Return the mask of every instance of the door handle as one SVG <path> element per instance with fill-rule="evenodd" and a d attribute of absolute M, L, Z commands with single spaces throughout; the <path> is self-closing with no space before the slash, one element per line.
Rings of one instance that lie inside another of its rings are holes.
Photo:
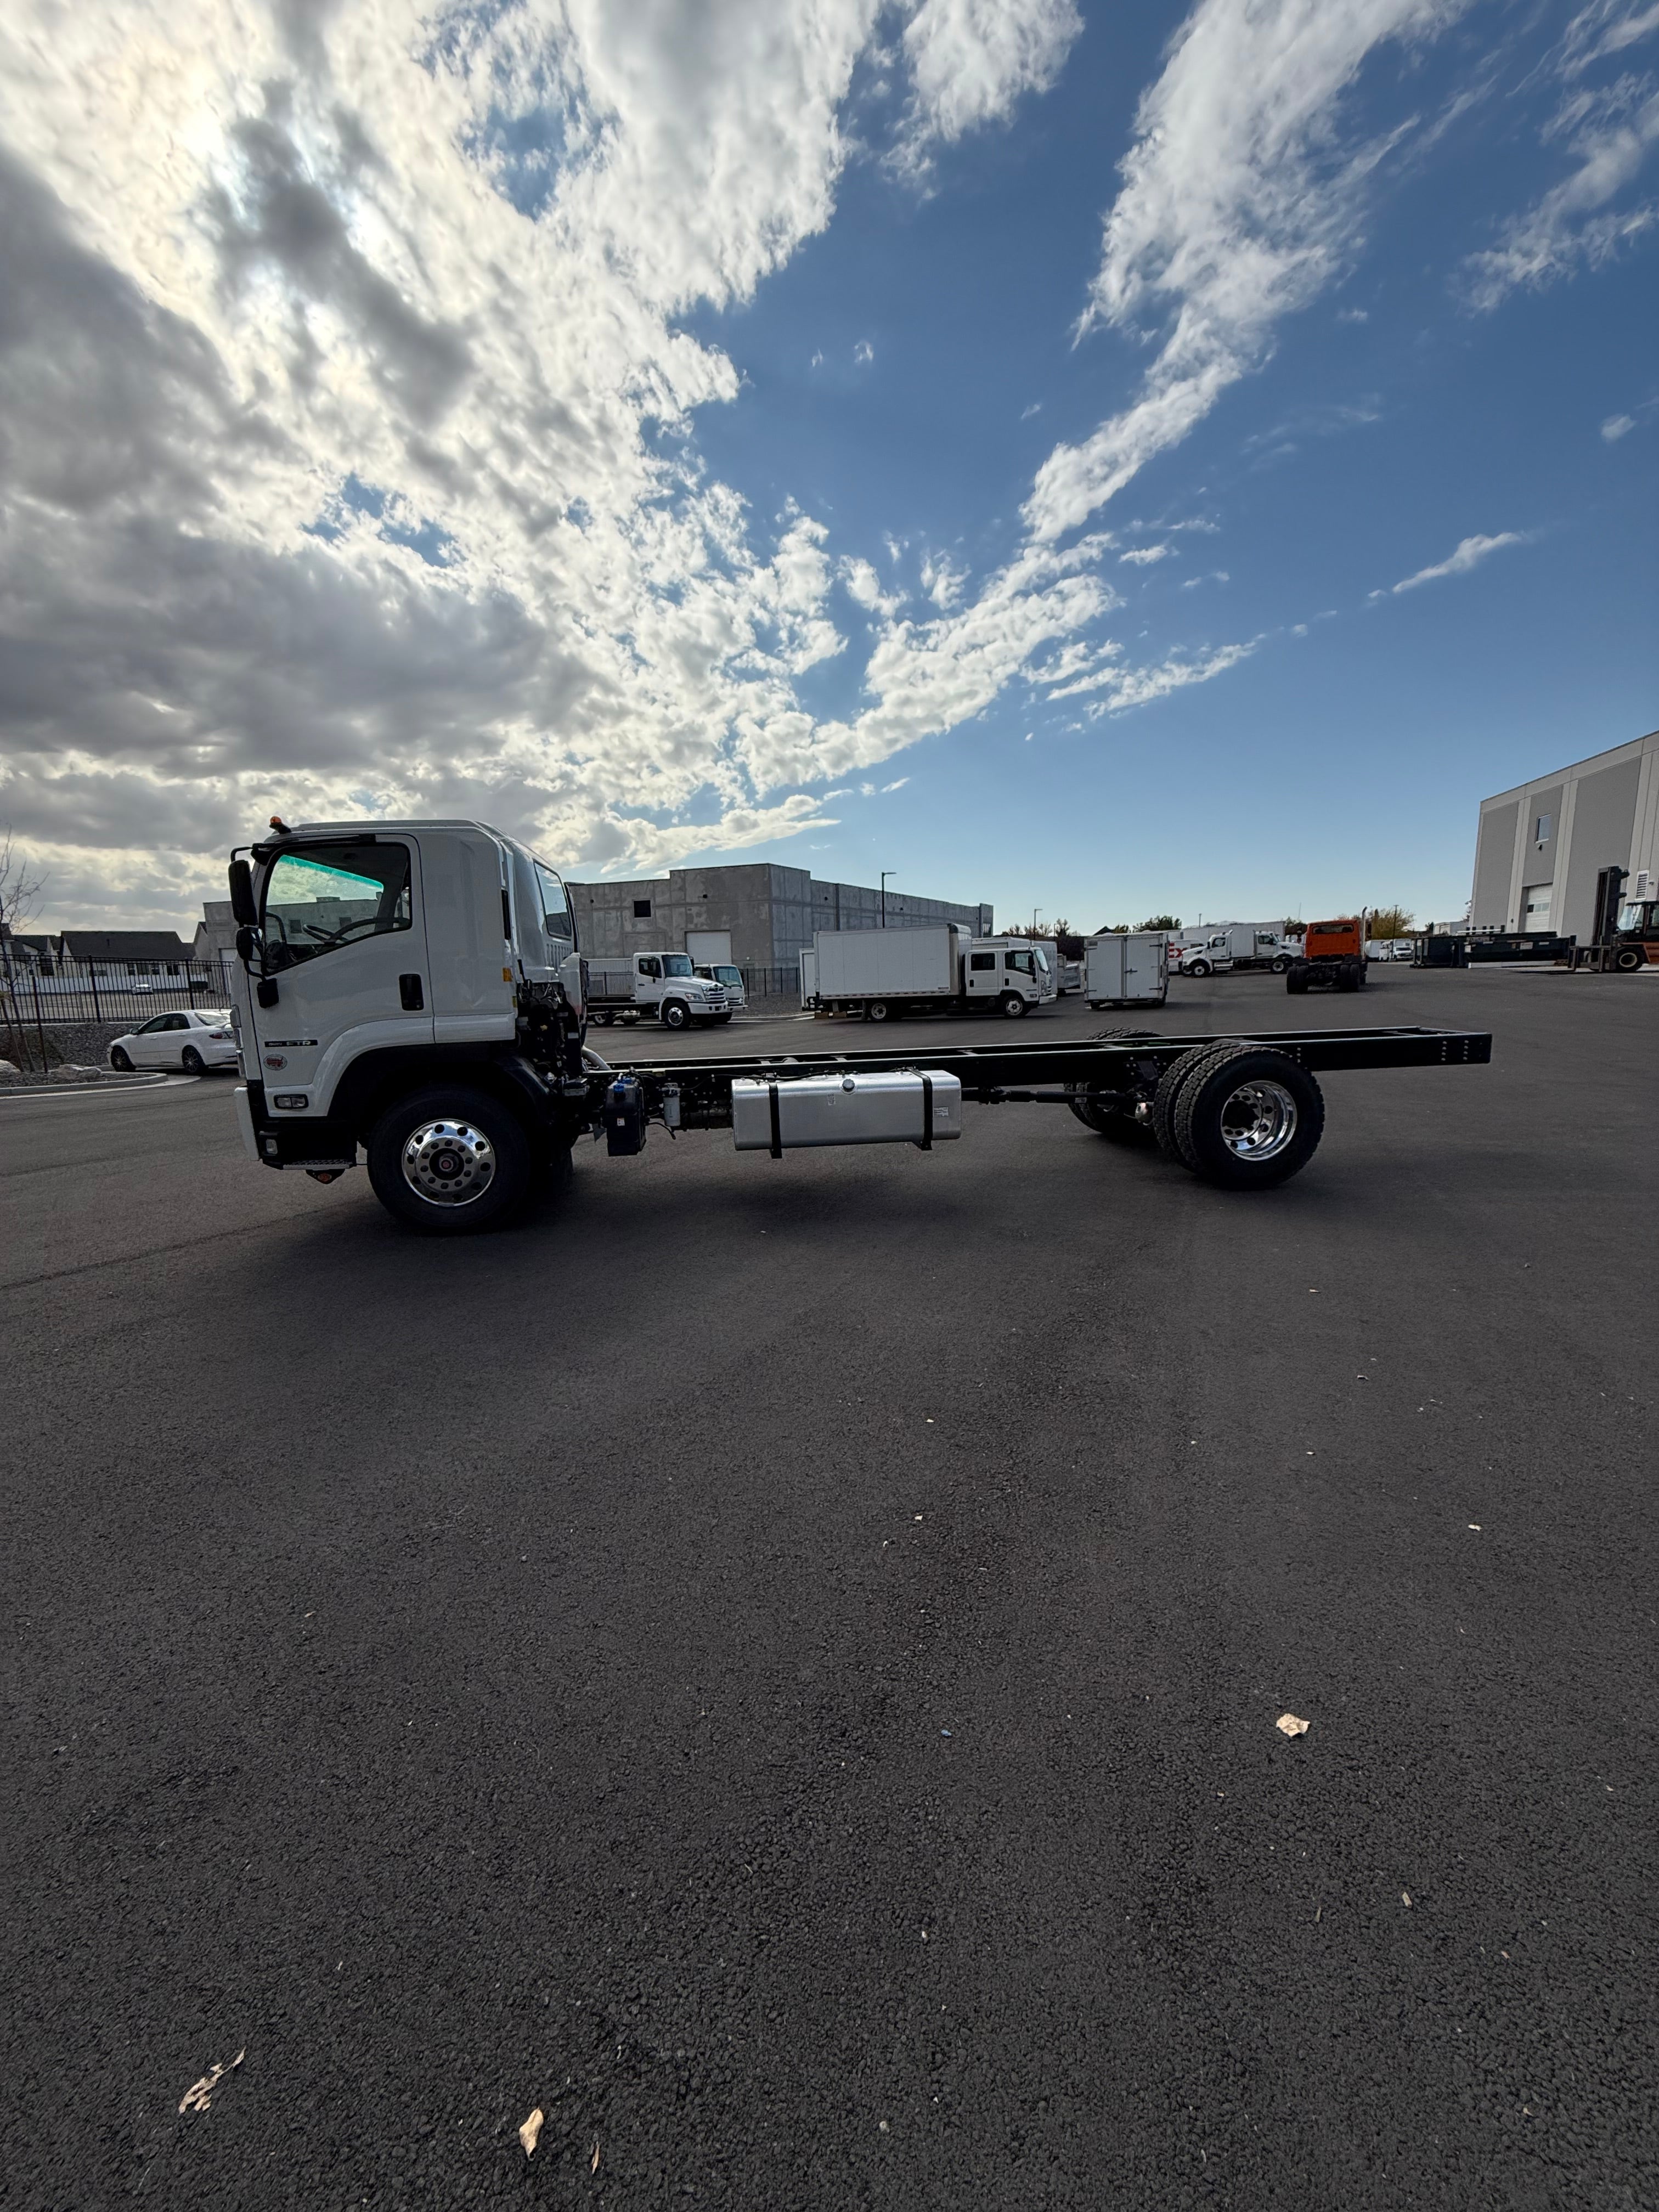
<path fill-rule="evenodd" d="M 404 1010 L 411 1012 L 423 1010 L 423 993 L 422 980 L 419 973 L 401 975 L 398 978 L 401 1004 Z"/>

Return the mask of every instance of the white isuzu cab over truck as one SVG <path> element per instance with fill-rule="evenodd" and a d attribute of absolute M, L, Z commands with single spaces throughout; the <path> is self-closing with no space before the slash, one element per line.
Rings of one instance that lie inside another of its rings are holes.
<path fill-rule="evenodd" d="M 284 824 L 273 819 L 270 835 L 232 857 L 228 883 L 239 933 L 235 1015 L 242 1068 L 235 1110 L 252 1159 L 331 1182 L 364 1158 L 375 1195 L 404 1224 L 441 1235 L 486 1228 L 520 1210 L 538 1188 L 564 1182 L 577 1140 L 604 1136 L 611 1155 L 638 1154 L 649 1128 L 732 1128 L 737 1147 L 770 1154 L 817 1146 L 904 1141 L 926 1152 L 961 1135 L 963 1103 L 1060 1105 L 1103 1138 L 1157 1148 L 1211 1182 L 1232 1189 L 1268 1188 L 1297 1172 L 1317 1148 L 1325 1115 L 1316 1071 L 1486 1062 L 1490 1036 L 1419 1028 L 1333 1030 L 1231 1038 L 1109 1031 L 1091 1041 L 929 1044 L 922 1066 L 915 1049 L 679 1058 L 611 1068 L 584 1046 L 587 1003 L 574 920 L 559 874 L 516 841 L 473 821 Z"/>
<path fill-rule="evenodd" d="M 975 937 L 957 924 L 817 932 L 814 939 L 814 1006 L 818 1011 L 852 1014 L 878 1022 L 908 1012 L 994 1012 L 1017 1018 L 1054 999 L 1057 991 L 1044 950 L 1024 939 Z"/>

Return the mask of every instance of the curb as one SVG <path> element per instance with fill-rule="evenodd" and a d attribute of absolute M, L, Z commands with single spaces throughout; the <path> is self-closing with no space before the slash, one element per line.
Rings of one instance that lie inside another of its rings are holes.
<path fill-rule="evenodd" d="M 0 1085 L 0 1098 L 35 1099 L 75 1097 L 162 1087 L 171 1079 L 166 1070 L 151 1073 L 71 1085 Z"/>

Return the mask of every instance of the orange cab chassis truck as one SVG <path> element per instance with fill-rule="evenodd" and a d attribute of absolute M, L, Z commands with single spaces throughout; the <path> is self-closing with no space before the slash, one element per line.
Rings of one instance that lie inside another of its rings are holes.
<path fill-rule="evenodd" d="M 1286 989 L 1290 994 L 1299 995 L 1316 987 L 1353 992 L 1366 984 L 1366 917 L 1363 915 L 1310 923 L 1307 927 L 1303 956 L 1293 960 L 1286 971 Z"/>

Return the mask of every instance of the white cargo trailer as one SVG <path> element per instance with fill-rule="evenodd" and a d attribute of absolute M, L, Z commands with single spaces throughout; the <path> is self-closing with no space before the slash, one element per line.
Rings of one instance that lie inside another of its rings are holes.
<path fill-rule="evenodd" d="M 815 994 L 818 1010 L 862 1015 L 877 1022 L 908 1010 L 998 1012 L 1014 1018 L 1055 997 L 1054 979 L 1029 939 L 975 938 L 957 924 L 866 931 L 819 931 L 816 936 Z"/>
<path fill-rule="evenodd" d="M 1164 1005 L 1168 995 L 1168 940 L 1164 932 L 1136 933 L 1109 933 L 1085 940 L 1084 990 L 1090 1007 L 1149 1004 Z"/>

